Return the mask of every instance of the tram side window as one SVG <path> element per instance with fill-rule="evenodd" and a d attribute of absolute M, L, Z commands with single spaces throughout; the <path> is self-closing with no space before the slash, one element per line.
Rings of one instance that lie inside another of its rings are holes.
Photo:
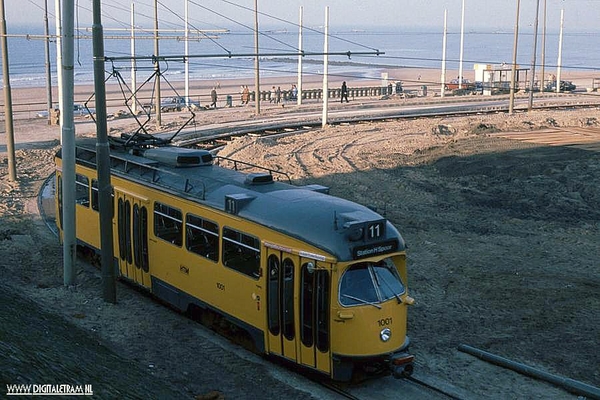
<path fill-rule="evenodd" d="M 329 302 L 330 294 L 329 287 L 330 285 L 328 272 L 324 270 L 316 272 L 316 296 L 315 301 L 316 311 L 315 311 L 317 335 L 316 336 L 316 344 L 318 351 L 325 352 L 329 351 Z"/>
<path fill-rule="evenodd" d="M 60 229 L 63 229 L 63 205 L 62 184 L 62 175 L 58 174 L 57 175 L 57 183 L 58 203 L 59 215 L 58 222 L 59 220 Z"/>
<path fill-rule="evenodd" d="M 155 236 L 175 245 L 181 246 L 183 241 L 182 220 L 182 212 L 177 209 L 155 201 L 154 206 L 154 234 Z"/>
<path fill-rule="evenodd" d="M 134 263 L 136 267 L 141 268 L 146 272 L 149 272 L 147 230 L 147 208 L 134 203 L 133 210 L 133 249 Z"/>
<path fill-rule="evenodd" d="M 282 314 L 281 317 L 283 332 L 283 334 L 287 340 L 293 340 L 295 336 L 295 327 L 294 323 L 295 319 L 294 310 L 294 262 L 289 258 L 285 258 L 282 264 L 283 274 L 281 284 L 281 292 L 283 300 L 283 306 L 281 310 Z"/>
<path fill-rule="evenodd" d="M 90 203 L 89 186 L 89 179 L 85 176 L 80 174 L 76 174 L 76 203 L 85 207 L 89 207 Z"/>
<path fill-rule="evenodd" d="M 91 196 L 91 206 L 93 210 L 98 211 L 99 211 L 99 187 L 98 180 L 96 179 L 92 179 Z M 114 190 L 115 189 L 111 188 L 111 193 L 112 199 L 111 203 L 112 209 L 112 215 L 114 215 Z"/>
<path fill-rule="evenodd" d="M 302 342 L 305 346 L 310 347 L 316 344 L 317 349 L 322 352 L 329 352 L 329 297 L 330 293 L 329 288 L 329 276 L 327 270 L 314 270 L 314 267 L 309 269 L 309 264 L 305 263 L 302 267 L 301 272 L 301 316 L 301 338 Z"/>
<path fill-rule="evenodd" d="M 92 179 L 91 203 L 92 210 L 99 211 L 99 197 L 98 180 L 96 179 Z"/>
<path fill-rule="evenodd" d="M 270 332 L 274 335 L 279 335 L 280 331 L 280 324 L 279 297 L 280 299 L 279 290 L 279 276 L 280 274 L 279 259 L 276 255 L 272 254 L 268 258 L 267 262 L 268 272 L 268 289 L 267 293 L 268 309 L 268 323 Z"/>
<path fill-rule="evenodd" d="M 222 261 L 224 265 L 256 279 L 260 278 L 260 240 L 257 238 L 230 228 L 223 228 L 223 241 L 222 245 L 223 251 L 223 256 Z"/>
<path fill-rule="evenodd" d="M 217 224 L 199 217 L 191 214 L 186 214 L 186 248 L 190 251 L 213 261 L 218 261 L 219 228 Z"/>
<path fill-rule="evenodd" d="M 301 273 L 301 300 L 300 304 L 301 322 L 302 329 L 301 332 L 301 339 L 303 344 L 308 347 L 312 346 L 314 342 L 314 268 L 309 268 L 309 263 L 302 264 Z"/>

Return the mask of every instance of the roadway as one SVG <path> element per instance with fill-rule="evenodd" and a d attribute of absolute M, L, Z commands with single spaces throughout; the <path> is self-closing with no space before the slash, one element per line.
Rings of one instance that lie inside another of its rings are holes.
<path fill-rule="evenodd" d="M 335 124 L 403 118 L 410 118 L 487 113 L 508 112 L 509 96 L 496 96 L 492 97 L 472 96 L 437 98 L 426 98 L 411 100 L 394 99 L 393 98 L 382 100 L 376 99 L 355 101 L 347 104 L 331 103 L 328 112 L 328 124 Z M 199 141 L 243 135 L 248 133 L 321 126 L 322 122 L 322 109 L 320 104 L 311 103 L 300 106 L 292 105 L 259 117 L 248 120 L 215 123 L 185 128 L 173 139 L 174 143 L 181 146 L 190 145 Z M 600 96 L 595 96 L 544 94 L 537 94 L 534 100 L 534 108 L 594 107 L 600 105 Z M 515 97 L 515 112 L 523 112 L 527 110 L 528 98 L 522 95 Z M 175 132 L 166 132 L 157 135 L 163 138 L 172 137 Z M 196 114 L 196 118 L 201 119 L 202 111 Z"/>

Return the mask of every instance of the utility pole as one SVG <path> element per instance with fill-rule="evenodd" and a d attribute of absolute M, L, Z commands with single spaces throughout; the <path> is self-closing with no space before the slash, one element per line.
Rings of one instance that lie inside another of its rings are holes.
<path fill-rule="evenodd" d="M 464 35 L 465 13 L 465 0 L 462 0 L 461 24 L 460 50 L 459 65 L 459 74 L 458 81 L 459 79 L 459 84 L 458 88 L 462 90 L 463 78 L 463 66 L 464 44 Z"/>
<path fill-rule="evenodd" d="M 541 69 L 540 73 L 541 79 L 541 90 L 543 91 L 545 88 L 545 57 L 546 39 L 546 35 L 547 13 L 547 0 L 544 0 L 543 13 L 543 22 L 542 43 L 542 47 L 541 58 L 542 56 L 541 65 Z"/>
<path fill-rule="evenodd" d="M 300 54 L 298 56 L 298 68 L 297 91 L 297 105 L 301 106 L 302 102 L 302 74 L 303 66 L 302 68 L 303 57 L 302 53 L 303 49 L 303 8 L 304 7 L 300 6 L 299 11 L 299 30 L 298 49 Z"/>
<path fill-rule="evenodd" d="M 160 66 L 158 58 L 159 56 L 159 42 L 158 31 L 159 27 L 158 20 L 158 0 L 154 0 L 154 54 L 156 58 L 155 63 L 155 97 L 154 102 L 156 118 L 156 126 L 157 130 L 160 130 L 162 124 L 161 117 L 161 109 L 160 105 L 161 101 L 160 84 Z"/>
<path fill-rule="evenodd" d="M 510 97 L 509 104 L 509 114 L 514 114 L 514 105 L 516 84 L 517 64 L 518 35 L 519 28 L 520 8 L 520 0 L 517 0 L 516 11 L 516 19 L 514 31 L 513 57 L 511 71 Z"/>
<path fill-rule="evenodd" d="M 561 76 L 562 54 L 563 42 L 564 20 L 564 9 L 561 9 L 560 20 L 560 29 L 559 40 L 558 59 L 557 63 L 556 86 L 556 94 L 561 92 Z"/>
<path fill-rule="evenodd" d="M 324 40 L 324 53 L 323 60 L 324 64 L 323 77 L 323 101 L 322 124 L 323 129 L 327 125 L 328 115 L 328 101 L 329 97 L 328 84 L 328 55 L 329 47 L 328 43 L 329 31 L 329 7 L 326 5 L 325 10 Z"/>
<path fill-rule="evenodd" d="M 255 111 L 256 115 L 260 115 L 260 79 L 259 56 L 259 36 L 258 13 L 258 0 L 254 0 L 254 35 L 255 59 Z"/>
<path fill-rule="evenodd" d="M 536 11 L 534 23 L 534 36 L 533 51 L 531 67 L 530 86 L 528 107 L 528 111 L 531 111 L 533 107 L 533 96 L 535 80 L 535 66 L 536 62 L 537 42 L 538 29 L 539 19 L 539 10 L 540 0 L 536 0 Z"/>
<path fill-rule="evenodd" d="M 62 23 L 61 0 L 55 0 L 55 35 L 56 39 L 57 75 L 58 100 L 59 120 L 59 125 L 62 126 L 63 122 L 63 86 L 63 75 L 61 66 L 63 65 L 62 60 Z"/>
<path fill-rule="evenodd" d="M 65 286 L 73 285 L 75 280 L 75 273 L 74 269 L 76 258 L 76 218 L 75 211 L 76 189 L 76 179 L 75 166 L 76 162 L 75 139 L 75 129 L 73 115 L 74 89 L 74 1 L 64 1 L 63 18 L 62 62 L 61 66 L 62 72 L 62 78 L 63 110 L 61 110 L 62 123 L 61 128 L 62 155 L 63 229 L 63 247 L 64 281 Z"/>
<path fill-rule="evenodd" d="M 47 100 L 48 122 L 49 126 L 52 122 L 52 112 L 53 106 L 52 91 L 51 74 L 50 51 L 49 41 L 50 41 L 49 33 L 48 14 L 48 0 L 44 0 L 44 17 L 45 39 L 45 61 L 46 78 Z"/>
<path fill-rule="evenodd" d="M 132 60 L 131 58 L 131 83 L 132 89 L 134 93 L 132 97 L 132 110 L 135 115 L 137 112 L 137 96 L 135 93 L 137 86 L 137 77 L 135 53 L 135 5 L 133 1 L 131 4 L 131 39 L 130 43 Z"/>
<path fill-rule="evenodd" d="M 185 87 L 184 89 L 186 106 L 190 104 L 189 95 L 189 57 L 188 59 L 189 51 L 189 0 L 184 0 L 184 22 L 185 26 L 184 35 L 184 52 L 185 56 L 184 63 L 184 77 Z"/>
<path fill-rule="evenodd" d="M 0 45 L 2 54 L 3 74 L 3 79 L 5 118 L 5 129 L 7 137 L 8 166 L 9 172 L 9 181 L 17 181 L 16 168 L 16 162 L 14 141 L 12 99 L 8 58 L 8 48 L 7 44 L 4 0 L 0 0 L 0 35 L 1 33 Z"/>
<path fill-rule="evenodd" d="M 441 97 L 445 97 L 445 93 L 446 71 L 446 58 L 447 36 L 447 8 L 444 11 L 444 19 L 443 38 L 442 61 L 441 84 Z"/>
<path fill-rule="evenodd" d="M 101 22 L 101 0 L 93 0 L 93 26 L 92 30 L 93 36 L 94 84 L 96 103 L 96 124 L 97 140 L 96 149 L 98 181 L 98 192 L 100 223 L 101 268 L 102 274 L 103 298 L 105 302 L 116 303 L 116 287 L 113 244 L 112 217 L 112 190 L 110 178 L 110 158 L 107 128 L 106 91 L 105 85 L 103 28 Z"/>

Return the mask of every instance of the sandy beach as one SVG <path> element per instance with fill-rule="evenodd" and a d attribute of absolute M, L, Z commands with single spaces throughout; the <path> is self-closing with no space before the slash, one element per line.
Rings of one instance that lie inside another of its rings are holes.
<path fill-rule="evenodd" d="M 190 81 L 190 98 L 204 106 L 210 103 L 210 92 L 213 87 L 217 87 L 218 97 L 218 106 L 225 107 L 227 96 L 232 96 L 234 106 L 240 104 L 241 87 L 246 84 L 253 92 L 255 84 L 254 79 L 232 79 Z M 389 83 L 402 82 L 404 90 L 417 91 L 425 85 L 428 89 L 428 96 L 439 96 L 441 89 L 441 69 L 407 68 L 377 68 L 381 75 L 387 74 Z M 11 89 L 13 104 L 14 119 L 23 119 L 34 118 L 36 113 L 47 108 L 48 92 L 47 87 L 18 87 Z M 116 79 L 110 78 L 106 84 L 107 109 L 110 114 L 126 109 L 125 100 L 131 98 L 131 93 L 122 90 Z M 371 87 L 379 87 L 384 85 L 384 79 L 346 78 L 332 75 L 329 79 L 329 88 L 339 88 L 343 80 L 347 80 L 348 88 Z M 290 90 L 292 84 L 297 84 L 297 76 L 283 76 L 279 77 L 260 77 L 260 92 L 269 92 L 273 86 L 280 87 L 282 91 Z M 561 80 L 571 80 L 580 91 L 592 86 L 594 77 L 587 71 L 568 70 L 561 73 Z M 94 95 L 94 86 L 90 84 L 76 84 L 74 88 L 74 103 L 84 103 L 89 100 L 88 106 L 95 108 Z M 185 94 L 184 80 L 179 81 L 161 81 L 161 98 Z M 302 78 L 304 90 L 322 89 L 323 81 L 320 76 L 307 75 Z M 138 92 L 139 103 L 147 103 L 151 101 L 154 88 L 152 82 L 148 82 Z M 458 71 L 448 70 L 445 75 L 447 83 L 458 75 Z M 58 96 L 58 87 L 52 86 L 52 102 L 56 107 Z M 474 70 L 464 69 L 465 79 L 474 81 Z M 553 70 L 545 70 L 547 75 L 557 72 Z M 306 103 L 316 103 L 321 101 L 315 99 Z M 269 107 L 269 103 L 263 101 L 264 107 Z M 129 87 L 131 82 L 125 82 Z M 4 104 L 1 98 L 0 104 Z"/>
<path fill-rule="evenodd" d="M 227 95 L 233 95 L 235 102 L 239 102 L 241 86 L 246 84 L 253 92 L 255 84 L 254 79 L 238 79 L 233 77 L 229 79 L 190 81 L 190 98 L 206 105 L 209 101 L 211 88 L 216 87 L 219 95 L 219 101 L 224 103 Z M 19 87 L 12 89 L 13 106 L 18 115 L 45 109 L 47 102 L 47 87 Z M 439 81 L 439 71 L 426 69 L 418 71 L 408 68 L 387 71 L 390 83 L 399 80 L 405 82 L 410 87 L 416 88 L 420 85 L 429 85 Z M 289 90 L 292 84 L 297 84 L 297 76 L 283 76 L 279 77 L 260 77 L 260 92 L 269 92 L 273 86 L 280 86 L 282 90 Z M 124 103 L 124 95 L 116 79 L 110 78 L 106 84 L 107 107 L 117 107 Z M 95 107 L 93 100 L 94 86 L 87 84 L 76 84 L 74 88 L 74 98 L 76 103 L 83 103 L 91 98 L 90 106 Z M 163 81 L 161 83 L 161 97 L 179 95 L 183 96 L 185 88 L 183 80 L 173 81 Z M 319 89 L 323 88 L 323 79 L 319 76 L 307 75 L 302 78 L 304 90 Z M 374 79 L 348 79 L 348 87 L 381 86 L 381 80 Z M 141 102 L 149 101 L 153 91 L 153 84 L 149 81 L 139 92 L 139 97 Z M 339 88 L 344 78 L 337 76 L 330 76 L 329 81 L 330 88 Z M 58 89 L 55 85 L 52 89 L 53 102 L 56 104 L 58 97 Z M 418 79 L 420 75 L 422 84 Z M 128 86 L 132 82 L 126 82 Z"/>
<path fill-rule="evenodd" d="M 550 140 L 560 134 L 592 140 L 599 135 L 600 120 L 597 108 L 572 109 L 411 119 L 338 125 L 280 138 L 241 137 L 228 143 L 219 154 L 285 171 L 299 184 L 315 183 L 330 187 L 333 195 L 381 208 L 409 242 L 409 287 L 418 304 L 409 313 L 409 330 L 417 360 L 417 375 L 452 383 L 461 398 L 550 398 L 570 400 L 573 396 L 552 386 L 474 360 L 456 351 L 457 343 L 467 343 L 548 371 L 592 384 L 599 385 L 597 346 L 598 309 L 597 244 L 599 240 L 600 178 L 598 153 L 572 145 L 559 146 L 511 139 L 510 133 L 519 132 Z M 62 285 L 62 251 L 58 242 L 41 222 L 35 199 L 42 183 L 54 171 L 53 156 L 59 148 L 60 129 L 41 118 L 15 118 L 15 134 L 18 182 L 7 180 L 6 135 L 0 133 L 0 271 L 6 278 L 4 283 L 45 310 L 79 327 L 123 357 L 125 364 L 145 368 L 153 364 L 153 372 L 167 388 L 182 380 L 193 395 L 217 388 L 231 398 L 242 398 L 247 382 L 255 382 L 254 376 L 235 385 L 222 384 L 223 371 L 198 363 L 205 351 L 200 340 L 185 344 L 171 339 L 187 335 L 194 325 L 178 314 L 149 300 L 126 285 L 119 285 L 120 306 L 107 308 L 99 298 L 99 273 L 80 260 L 77 265 L 77 286 L 71 290 Z M 237 100 L 233 106 L 197 113 L 197 125 L 255 118 L 253 104 L 241 107 Z M 17 103 L 44 98 L 44 88 L 15 89 L 13 97 Z M 96 127 L 90 118 L 76 118 L 76 136 L 94 136 Z M 373 98 L 363 102 L 353 101 L 343 107 L 400 104 L 405 100 Z M 110 134 L 119 135 L 134 122 L 132 117 L 109 120 Z M 187 113 L 165 113 L 164 129 L 173 129 L 184 120 Z M 220 81 L 220 94 L 239 92 L 239 85 L 253 83 L 235 80 Z M 262 116 L 273 116 L 297 105 L 278 106 L 265 102 Z M 585 71 L 564 76 L 584 88 L 590 78 Z M 110 387 L 131 385 L 126 372 L 111 380 Z M 194 82 L 195 93 L 207 93 L 215 82 Z M 87 98 L 93 87 L 77 85 L 76 100 Z M 71 346 L 69 337 L 48 347 L 51 353 Z M 422 82 L 437 81 L 438 71 L 420 71 Z M 54 368 L 40 368 L 48 381 L 60 380 Z M 413 82 L 416 70 L 398 70 L 407 82 Z M 292 79 L 265 80 L 262 85 L 288 85 Z M 109 97 L 118 95 L 115 85 L 108 85 Z M 318 99 L 301 107 L 318 108 Z M 99 391 L 110 386 L 93 380 Z M 148 337 L 148 326 L 161 328 Z M 23 332 L 38 329 L 24 323 Z M 305 85 L 316 88 L 321 84 L 314 80 Z M 143 352 L 129 347 L 134 341 Z M 448 126 L 447 134 L 435 128 Z M 378 387 L 386 381 L 373 381 Z"/>

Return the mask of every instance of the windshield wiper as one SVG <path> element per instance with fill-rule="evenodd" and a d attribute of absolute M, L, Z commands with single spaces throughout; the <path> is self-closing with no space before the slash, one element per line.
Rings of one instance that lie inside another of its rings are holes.
<path fill-rule="evenodd" d="M 384 282 L 386 287 L 393 295 L 397 300 L 400 305 L 402 302 L 400 295 L 395 292 L 388 282 L 384 279 L 383 282 Z M 379 287 L 381 287 L 381 284 L 379 279 L 377 270 L 374 267 L 373 272 L 373 274 L 376 282 Z"/>
<path fill-rule="evenodd" d="M 370 302 L 366 300 L 362 299 L 352 296 L 345 294 L 342 295 L 342 296 L 347 298 L 361 302 L 361 303 L 371 305 L 379 309 L 382 307 L 377 304 Z"/>

